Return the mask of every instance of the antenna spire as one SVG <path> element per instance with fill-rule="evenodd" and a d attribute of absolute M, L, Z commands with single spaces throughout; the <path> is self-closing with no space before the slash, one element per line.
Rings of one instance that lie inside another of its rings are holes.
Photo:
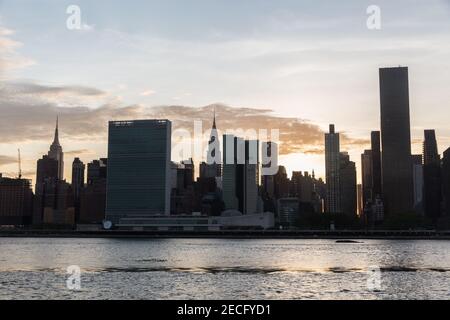
<path fill-rule="evenodd" d="M 59 116 L 57 116 L 56 121 L 56 126 L 55 131 L 53 144 L 58 145 L 60 145 L 59 140 Z"/>

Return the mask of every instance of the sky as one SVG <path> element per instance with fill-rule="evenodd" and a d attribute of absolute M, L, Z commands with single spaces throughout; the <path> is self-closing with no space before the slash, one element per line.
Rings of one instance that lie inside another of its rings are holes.
<path fill-rule="evenodd" d="M 324 177 L 323 135 L 331 122 L 343 136 L 341 149 L 348 152 L 360 172 L 360 155 L 369 145 L 370 131 L 379 129 L 379 100 L 378 67 L 409 66 L 413 152 L 420 153 L 424 129 L 436 129 L 440 153 L 450 146 L 450 89 L 450 0 L 371 1 L 231 0 L 93 1 L 33 0 L 0 0 L 0 172 L 10 176 L 17 175 L 17 148 L 21 149 L 24 176 L 34 180 L 36 160 L 46 153 L 52 140 L 56 116 L 60 116 L 60 140 L 65 152 L 66 177 L 70 181 L 70 166 L 74 157 L 79 156 L 85 163 L 107 155 L 107 121 L 121 119 L 166 118 L 174 121 L 175 128 L 193 128 L 193 120 L 203 121 L 205 130 L 210 127 L 215 105 L 219 129 L 280 129 L 281 161 L 289 170 L 315 171 L 318 176 Z M 67 29 L 67 7 L 77 5 L 81 11 L 81 30 Z M 381 11 L 381 30 L 372 30 L 367 27 L 367 7 L 377 5 Z"/>

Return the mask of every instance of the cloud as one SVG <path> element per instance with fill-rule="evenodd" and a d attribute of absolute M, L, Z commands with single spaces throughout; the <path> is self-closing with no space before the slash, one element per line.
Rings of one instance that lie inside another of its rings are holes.
<path fill-rule="evenodd" d="M 62 136 L 69 137 L 74 140 L 89 137 L 104 137 L 107 127 L 108 120 L 140 117 L 143 113 L 140 106 L 120 106 L 116 100 L 108 101 L 102 91 L 92 88 L 76 86 L 69 86 L 52 87 L 27 83 L 4 83 L 0 84 L 0 134 L 3 143 L 22 141 L 47 141 L 54 130 L 54 119 L 59 115 Z M 87 103 L 86 97 L 93 99 L 94 103 Z"/>
<path fill-rule="evenodd" d="M 280 136 L 280 154 L 300 153 L 317 154 L 323 153 L 324 132 L 318 125 L 303 119 L 288 117 L 281 117 L 274 114 L 273 110 L 250 107 L 233 107 L 221 104 L 198 107 L 176 105 L 151 107 L 142 105 L 123 105 L 117 101 L 102 104 L 98 107 L 93 107 L 86 105 L 77 105 L 70 107 L 62 106 L 53 98 L 55 94 L 59 97 L 69 93 L 80 96 L 87 95 L 97 97 L 100 101 L 105 95 L 102 91 L 92 88 L 74 86 L 51 87 L 29 83 L 13 84 L 8 83 L 0 89 L 0 134 L 4 142 L 35 141 L 49 141 L 53 133 L 55 116 L 59 114 L 60 122 L 60 132 L 62 139 L 74 140 L 97 139 L 106 143 L 107 127 L 108 121 L 115 120 L 146 119 L 159 118 L 173 120 L 173 130 L 182 128 L 192 132 L 194 127 L 194 121 L 202 121 L 204 131 L 211 127 L 213 111 L 216 110 L 218 128 L 224 133 L 228 130 L 246 130 L 253 129 L 257 131 L 261 129 L 270 130 L 279 128 Z M 341 134 L 344 147 L 360 146 L 368 144 L 368 140 L 354 139 L 345 134 Z M 78 154 L 86 150 L 76 150 Z M 30 95 L 35 99 L 29 99 Z"/>
<path fill-rule="evenodd" d="M 66 151 L 63 153 L 67 156 L 73 156 L 78 157 L 82 155 L 91 155 L 95 154 L 95 151 L 87 149 L 81 149 L 77 150 L 74 150 Z"/>
<path fill-rule="evenodd" d="M 89 96 L 101 96 L 105 94 L 105 92 L 94 88 L 79 86 L 46 86 L 28 82 L 5 82 L 0 87 L 0 94 L 3 95 L 12 95 L 10 94 L 22 95 L 22 98 L 27 95 L 39 96 L 48 98 L 56 96 L 60 97 L 66 95 Z"/>
<path fill-rule="evenodd" d="M 18 159 L 10 156 L 0 155 L 0 166 L 12 164 L 17 163 Z"/>
<path fill-rule="evenodd" d="M 35 64 L 33 60 L 23 57 L 15 51 L 23 44 L 10 38 L 14 33 L 14 31 L 0 26 L 0 79 L 4 78 L 4 72 L 25 67 Z"/>
<path fill-rule="evenodd" d="M 150 96 L 155 94 L 156 92 L 156 91 L 149 89 L 151 90 L 147 90 L 140 93 L 141 96 Z"/>

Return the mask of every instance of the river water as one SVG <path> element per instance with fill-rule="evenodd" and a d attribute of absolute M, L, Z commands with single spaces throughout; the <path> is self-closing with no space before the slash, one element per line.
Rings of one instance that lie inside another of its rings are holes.
<path fill-rule="evenodd" d="M 150 239 L 141 240 L 129 239 L 67 239 L 33 238 L 0 238 L 0 299 L 450 299 L 450 241 L 359 240 L 359 243 L 338 243 L 334 240 L 290 240 Z M 71 273 L 67 274 L 67 268 L 71 266 Z M 81 272 L 78 278 L 77 271 L 78 267 Z"/>

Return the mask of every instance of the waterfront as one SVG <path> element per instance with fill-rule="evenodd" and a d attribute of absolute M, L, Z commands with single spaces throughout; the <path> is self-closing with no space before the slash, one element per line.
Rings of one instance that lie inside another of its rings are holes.
<path fill-rule="evenodd" d="M 234 299 L 450 299 L 450 241 L 412 240 L 359 240 L 353 243 L 338 243 L 334 240 L 300 240 L 266 239 L 254 240 L 232 239 L 112 239 L 0 238 L 0 299 Z M 81 268 L 81 291 L 68 291 L 66 268 L 74 264 Z M 373 275 L 373 268 L 380 268 L 381 287 L 374 290 L 368 287 L 368 281 Z"/>

